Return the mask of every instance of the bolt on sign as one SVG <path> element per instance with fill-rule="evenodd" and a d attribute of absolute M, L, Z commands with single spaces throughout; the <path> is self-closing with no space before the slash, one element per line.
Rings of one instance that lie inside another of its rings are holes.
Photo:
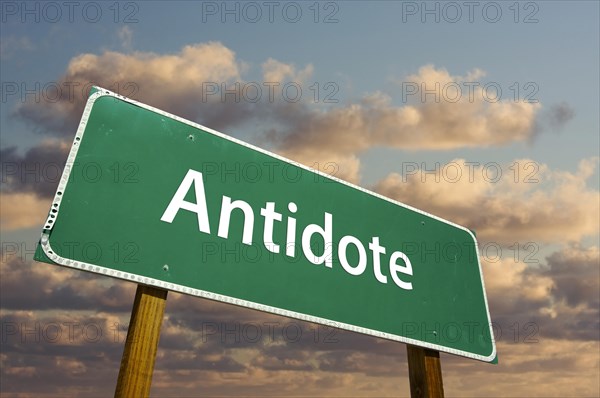
<path fill-rule="evenodd" d="M 496 358 L 496 352 L 475 237 L 468 229 L 330 176 L 218 132 L 97 87 L 89 97 L 43 230 L 36 256 L 37 260 L 361 333 L 490 362 Z"/>

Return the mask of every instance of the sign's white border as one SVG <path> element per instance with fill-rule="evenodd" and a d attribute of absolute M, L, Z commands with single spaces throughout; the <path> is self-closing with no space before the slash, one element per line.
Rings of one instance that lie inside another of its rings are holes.
<path fill-rule="evenodd" d="M 454 223 L 370 191 L 303 165 L 196 123 L 192 122 L 150 106 L 130 99 L 101 88 L 95 87 L 98 91 L 90 95 L 87 102 L 55 195 L 41 237 L 40 244 L 46 256 L 59 265 L 100 274 L 191 295 L 298 319 L 401 342 L 487 362 L 493 361 L 496 356 L 496 348 L 479 256 L 477 258 L 489 327 L 489 335 L 491 339 L 493 350 L 489 356 L 485 356 L 383 332 L 278 308 L 192 288 L 159 280 L 62 257 L 56 254 L 50 243 L 50 232 L 58 215 L 63 193 L 67 185 L 84 132 L 93 106 L 96 100 L 104 96 L 113 97 L 215 135 L 222 138 L 263 153 L 340 183 L 403 207 L 440 221 L 467 232 L 471 235 L 475 244 L 475 249 L 478 253 L 476 238 L 470 230 Z"/>

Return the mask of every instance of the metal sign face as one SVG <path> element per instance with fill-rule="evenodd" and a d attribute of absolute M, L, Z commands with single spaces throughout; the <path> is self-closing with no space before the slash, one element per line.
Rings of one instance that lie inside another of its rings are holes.
<path fill-rule="evenodd" d="M 205 127 L 99 88 L 90 95 L 44 228 L 36 256 L 38 260 L 211 299 L 486 361 L 494 360 L 496 353 L 475 237 L 468 229 L 308 168 Z"/>

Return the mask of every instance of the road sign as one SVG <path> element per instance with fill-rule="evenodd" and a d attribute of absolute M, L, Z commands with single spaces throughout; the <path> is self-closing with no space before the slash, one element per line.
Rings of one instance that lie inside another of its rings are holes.
<path fill-rule="evenodd" d="M 89 98 L 44 228 L 35 259 L 139 283 L 331 326 L 485 361 L 493 361 L 496 353 L 475 237 L 468 229 L 332 177 L 200 125 L 99 88 Z"/>

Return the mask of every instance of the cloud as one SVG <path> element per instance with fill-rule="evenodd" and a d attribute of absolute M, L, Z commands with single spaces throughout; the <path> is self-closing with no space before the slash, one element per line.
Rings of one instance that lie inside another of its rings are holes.
<path fill-rule="evenodd" d="M 2 381 L 2 396 L 15 397 L 29 396 L 46 397 L 63 396 L 67 397 L 86 396 L 104 396 L 113 393 L 119 367 L 119 362 L 122 351 L 122 341 L 116 340 L 104 315 L 56 313 L 31 311 L 27 312 L 20 311 L 8 314 L 3 313 L 1 320 L 3 330 L 2 341 L 2 352 L 0 356 L 0 377 Z M 61 369 L 57 374 L 56 369 Z"/>
<path fill-rule="evenodd" d="M 541 124 L 545 127 L 551 129 L 549 130 L 557 131 L 561 130 L 566 124 L 568 122 L 575 117 L 575 110 L 568 104 L 562 101 L 562 103 L 553 105 L 549 108 L 547 112 L 544 112 L 541 118 Z"/>
<path fill-rule="evenodd" d="M 41 198 L 48 198 L 53 197 L 61 177 L 70 147 L 69 143 L 56 140 L 45 140 L 29 149 L 22 155 L 18 153 L 17 147 L 8 147 L 0 150 L 0 158 L 2 174 L 1 179 L 1 192 L 6 194 L 11 193 L 34 193 Z"/>
<path fill-rule="evenodd" d="M 202 116 L 204 121 L 211 126 L 218 127 L 223 118 L 234 116 L 220 109 L 213 103 L 203 102 L 203 83 L 239 80 L 243 65 L 236 60 L 235 52 L 217 42 L 206 43 L 186 46 L 178 53 L 161 55 L 148 52 L 135 52 L 128 54 L 111 51 L 107 51 L 99 55 L 89 53 L 80 55 L 71 59 L 65 73 L 58 82 L 62 89 L 60 99 L 51 101 L 44 95 L 42 101 L 38 102 L 31 100 L 17 106 L 15 113 L 22 118 L 32 122 L 44 131 L 49 131 L 62 136 L 72 136 L 83 111 L 88 92 L 84 88 L 89 89 L 92 83 L 184 117 L 195 120 Z M 242 106 L 238 108 L 239 117 L 245 114 Z"/>
<path fill-rule="evenodd" d="M 548 273 L 554 281 L 553 293 L 558 300 L 565 300 L 566 304 L 572 307 L 584 306 L 597 312 L 600 308 L 600 298 L 598 294 L 600 291 L 600 256 L 598 247 L 582 248 L 578 246 L 571 246 L 561 252 L 557 252 L 548 257 L 547 260 L 550 268 Z"/>
<path fill-rule="evenodd" d="M 125 25 L 117 31 L 117 35 L 121 43 L 121 47 L 122 47 L 126 50 L 127 50 L 131 49 L 132 45 L 133 37 L 133 32 L 132 30 L 129 26 Z"/>
<path fill-rule="evenodd" d="M 281 130 L 269 136 L 278 140 L 278 149 L 291 158 L 309 165 L 318 162 L 337 162 L 341 177 L 354 182 L 358 181 L 360 164 L 357 155 L 372 147 L 388 147 L 412 150 L 447 150 L 459 148 L 500 146 L 530 140 L 536 132 L 536 114 L 542 105 L 536 103 L 516 102 L 505 100 L 494 102 L 485 99 L 481 85 L 473 88 L 474 96 L 461 95 L 455 100 L 445 97 L 426 96 L 412 104 L 400 106 L 395 105 L 392 97 L 381 92 L 366 95 L 358 102 L 324 110 L 305 106 L 279 112 Z M 476 70 L 464 76 L 452 76 L 444 69 L 437 69 L 430 64 L 419 69 L 419 74 L 408 76 L 404 83 L 409 83 L 415 87 L 442 87 L 447 84 L 468 81 L 481 77 L 484 72 Z"/>
<path fill-rule="evenodd" d="M 588 186 L 588 180 L 594 174 L 598 159 L 593 158 L 580 161 L 577 172 L 573 173 L 552 170 L 545 164 L 526 159 L 520 159 L 510 164 L 502 165 L 495 163 L 473 165 L 462 159 L 455 159 L 444 166 L 440 166 L 434 175 L 427 173 L 427 169 L 433 169 L 432 164 L 423 168 L 415 163 L 402 165 L 406 175 L 392 173 L 376 184 L 374 189 L 383 195 L 424 210 L 475 230 L 480 240 L 510 245 L 515 242 L 553 243 L 576 242 L 586 236 L 592 236 L 598 233 L 600 212 L 599 206 L 600 192 Z"/>
<path fill-rule="evenodd" d="M 292 64 L 287 64 L 276 60 L 272 58 L 270 58 L 262 64 L 262 67 L 264 82 L 290 82 L 303 83 L 312 76 L 314 69 L 312 64 L 307 65 L 303 70 L 299 70 Z"/>
<path fill-rule="evenodd" d="M 482 258 L 482 267 L 492 320 L 505 330 L 502 334 L 506 335 L 508 327 L 515 322 L 525 323 L 539 320 L 543 318 L 548 318 L 553 306 L 551 292 L 554 286 L 552 278 L 546 274 L 544 269 L 537 269 L 528 264 L 521 261 L 516 261 L 508 255 L 498 259 L 491 259 Z"/>
<path fill-rule="evenodd" d="M 520 259 L 515 260 L 513 251 L 501 258 L 482 258 L 482 266 L 492 319 L 497 325 L 498 337 L 506 342 L 536 342 L 543 339 L 597 340 L 600 323 L 600 271 L 599 267 L 600 261 L 599 248 L 595 246 L 585 248 L 578 245 L 568 245 L 548 256 L 545 263 L 533 257 L 527 261 Z"/>
<path fill-rule="evenodd" d="M 186 46 L 176 54 L 159 54 L 144 52 L 122 53 L 109 50 L 101 54 L 82 54 L 72 59 L 59 83 L 63 88 L 60 99 L 51 101 L 45 95 L 38 103 L 29 96 L 27 102 L 18 105 L 14 112 L 20 117 L 33 123 L 39 130 L 65 136 L 72 135 L 82 112 L 90 82 L 216 129 L 225 129 L 245 124 L 261 130 L 263 142 L 296 161 L 311 165 L 316 162 L 337 164 L 337 176 L 355 182 L 360 178 L 359 154 L 372 147 L 388 147 L 411 150 L 447 150 L 459 148 L 499 146 L 531 140 L 536 132 L 536 118 L 541 104 L 505 100 L 491 101 L 485 98 L 483 85 L 472 88 L 474 95 L 461 95 L 456 99 L 445 94 L 440 98 L 427 96 L 415 101 L 402 101 L 404 105 L 395 105 L 406 94 L 403 88 L 395 98 L 378 91 L 363 96 L 355 101 L 341 105 L 323 107 L 321 103 L 311 103 L 309 87 L 304 87 L 304 95 L 298 103 L 281 98 L 271 101 L 268 87 L 261 87 L 263 94 L 255 101 L 240 97 L 248 65 L 238 59 L 233 51 L 217 41 Z M 453 76 L 445 69 L 427 65 L 401 82 L 412 87 L 433 87 L 466 82 L 480 78 L 485 73 L 477 68 L 463 76 Z M 292 81 L 306 85 L 314 72 L 313 64 L 309 64 L 302 68 L 269 58 L 261 64 L 263 77 L 268 83 Z M 559 124 L 569 119 L 568 104 L 551 113 Z M 123 30 L 118 33 L 125 42 L 131 37 L 129 30 Z"/>
<path fill-rule="evenodd" d="M 92 274 L 48 264 L 29 261 L 35 249 L 35 242 L 11 241 L 7 239 L 3 239 L 1 254 L 0 271 L 2 282 L 2 308 L 12 310 L 77 310 L 97 308 L 106 311 L 126 311 L 130 309 L 136 285 L 125 282 L 107 278 Z M 73 250 L 81 249 L 87 242 L 73 242 Z"/>
<path fill-rule="evenodd" d="M 50 209 L 50 199 L 40 199 L 35 194 L 15 193 L 0 193 L 0 207 L 2 215 L 0 222 L 0 229 L 4 232 L 26 228 L 37 227 L 41 229 Z"/>
<path fill-rule="evenodd" d="M 41 227 L 47 215 L 50 205 L 50 200 L 54 195 L 62 174 L 70 146 L 66 142 L 55 140 L 45 140 L 30 149 L 23 154 L 19 154 L 16 147 L 8 147 L 0 150 L 1 167 L 2 171 L 0 190 L 0 206 L 2 213 L 2 218 L 0 222 L 0 227 L 4 232 L 24 228 Z"/>
<path fill-rule="evenodd" d="M 27 36 L 23 36 L 17 37 L 13 35 L 3 36 L 0 40 L 0 55 L 4 60 L 11 58 L 18 53 L 24 51 L 31 51 L 35 50 L 35 46 Z"/>
<path fill-rule="evenodd" d="M 483 366 L 479 363 L 444 354 L 441 359 L 443 372 L 444 387 L 448 394 L 464 397 L 558 397 L 562 396 L 579 397 L 591 397 L 600 395 L 598 356 L 600 345 L 597 340 L 585 341 L 577 341 L 549 338 L 542 335 L 537 343 L 529 343 L 505 341 L 498 344 L 500 364 L 495 366 Z M 511 330 L 507 330 L 509 337 L 505 340 L 512 340 Z"/>

